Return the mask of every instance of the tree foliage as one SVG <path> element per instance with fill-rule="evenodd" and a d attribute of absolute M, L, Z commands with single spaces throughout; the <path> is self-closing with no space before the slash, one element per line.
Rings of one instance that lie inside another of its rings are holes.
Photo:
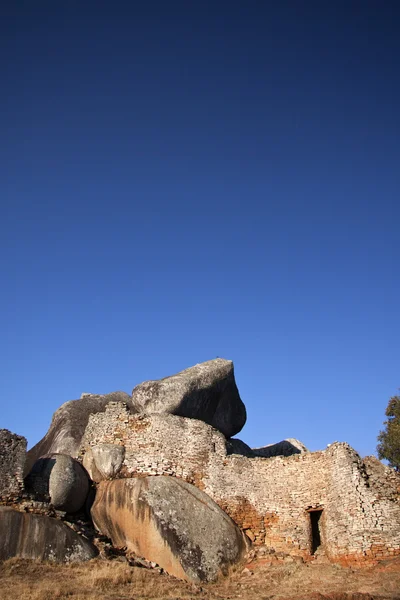
<path fill-rule="evenodd" d="M 390 399 L 385 412 L 387 419 L 384 423 L 384 429 L 379 433 L 377 450 L 379 459 L 386 459 L 391 467 L 393 467 L 396 471 L 400 471 L 400 396 L 395 396 Z"/>

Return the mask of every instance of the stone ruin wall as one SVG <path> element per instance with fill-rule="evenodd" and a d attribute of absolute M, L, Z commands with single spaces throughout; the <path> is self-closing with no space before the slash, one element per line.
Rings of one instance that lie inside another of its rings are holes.
<path fill-rule="evenodd" d="M 16 435 L 5 429 L 0 429 L 0 505 L 17 501 L 23 492 L 24 486 L 23 474 L 26 456 L 27 441 L 24 437 Z"/>
<path fill-rule="evenodd" d="M 327 527 L 330 533 L 330 541 L 335 547 L 344 562 L 351 562 L 353 556 L 360 560 L 380 559 L 400 554 L 400 476 L 373 457 L 362 460 L 356 452 L 346 444 L 335 444 L 326 452 L 330 457 L 328 496 Z"/>
<path fill-rule="evenodd" d="M 111 404 L 104 413 L 99 413 L 91 416 L 82 441 L 81 454 L 86 450 L 87 446 L 94 446 L 105 443 L 125 446 L 125 459 L 119 477 L 126 477 L 152 475 L 168 475 L 175 476 L 195 485 L 201 489 L 205 489 L 204 482 L 205 470 L 218 457 L 226 456 L 226 441 L 224 435 L 201 421 L 167 414 L 148 417 L 140 415 L 133 415 L 121 405 Z"/>
<path fill-rule="evenodd" d="M 5 429 L 0 429 L 0 506 L 7 506 L 17 511 L 61 518 L 66 514 L 62 511 L 58 511 L 53 508 L 49 502 L 38 501 L 29 494 L 27 494 L 24 483 L 24 474 L 26 467 L 26 454 L 27 441 L 24 437 L 13 433 Z"/>
<path fill-rule="evenodd" d="M 373 560 L 400 554 L 400 518 L 399 485 L 400 477 L 374 458 L 364 461 L 346 444 L 335 443 L 325 451 L 270 458 L 247 458 L 237 455 L 228 455 L 226 439 L 222 434 L 203 422 L 171 415 L 131 415 L 125 406 L 110 404 L 105 413 L 90 416 L 80 452 L 82 458 L 89 447 L 105 443 L 125 446 L 125 459 L 118 477 L 137 477 L 143 475 L 169 475 L 182 478 L 203 490 L 221 506 L 246 533 L 255 545 L 263 545 L 273 551 L 310 558 L 312 551 L 312 539 L 310 510 L 321 510 L 320 529 L 322 546 L 330 559 L 345 563 L 366 563 Z"/>

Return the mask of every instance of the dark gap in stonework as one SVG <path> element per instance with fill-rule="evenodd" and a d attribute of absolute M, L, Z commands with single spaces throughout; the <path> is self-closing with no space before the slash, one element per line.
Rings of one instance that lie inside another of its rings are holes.
<path fill-rule="evenodd" d="M 322 510 L 315 510 L 309 512 L 311 524 L 311 554 L 314 554 L 321 545 L 321 539 L 319 523 L 321 515 L 323 511 Z"/>

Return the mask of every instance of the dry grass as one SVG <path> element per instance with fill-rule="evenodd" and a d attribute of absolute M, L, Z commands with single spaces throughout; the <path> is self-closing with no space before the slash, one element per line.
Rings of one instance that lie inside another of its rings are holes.
<path fill-rule="evenodd" d="M 164 574 L 136 567 L 130 567 L 125 562 L 94 560 L 84 564 L 61 565 L 16 559 L 12 559 L 0 564 L 0 600 L 190 600 L 220 600 L 224 599 L 261 600 L 369 600 L 400 600 L 400 560 L 385 564 L 378 567 L 356 571 L 328 564 L 286 564 L 270 565 L 258 562 L 248 565 L 250 570 L 234 574 L 231 578 L 223 580 L 216 584 L 197 587 Z"/>
<path fill-rule="evenodd" d="M 160 575 L 155 572 L 135 567 L 130 567 L 124 562 L 95 560 L 81 564 L 62 565 L 17 559 L 11 559 L 0 565 L 0 600 L 98 600 L 157 599 L 189 598 L 193 597 L 193 586 L 185 582 L 179 581 L 166 575 Z"/>

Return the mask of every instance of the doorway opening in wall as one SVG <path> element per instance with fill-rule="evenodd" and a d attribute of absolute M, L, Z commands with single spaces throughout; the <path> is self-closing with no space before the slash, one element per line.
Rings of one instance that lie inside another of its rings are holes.
<path fill-rule="evenodd" d="M 314 555 L 317 550 L 321 545 L 320 519 L 323 511 L 322 509 L 317 509 L 315 510 L 311 510 L 309 511 L 311 527 L 311 554 Z"/>

